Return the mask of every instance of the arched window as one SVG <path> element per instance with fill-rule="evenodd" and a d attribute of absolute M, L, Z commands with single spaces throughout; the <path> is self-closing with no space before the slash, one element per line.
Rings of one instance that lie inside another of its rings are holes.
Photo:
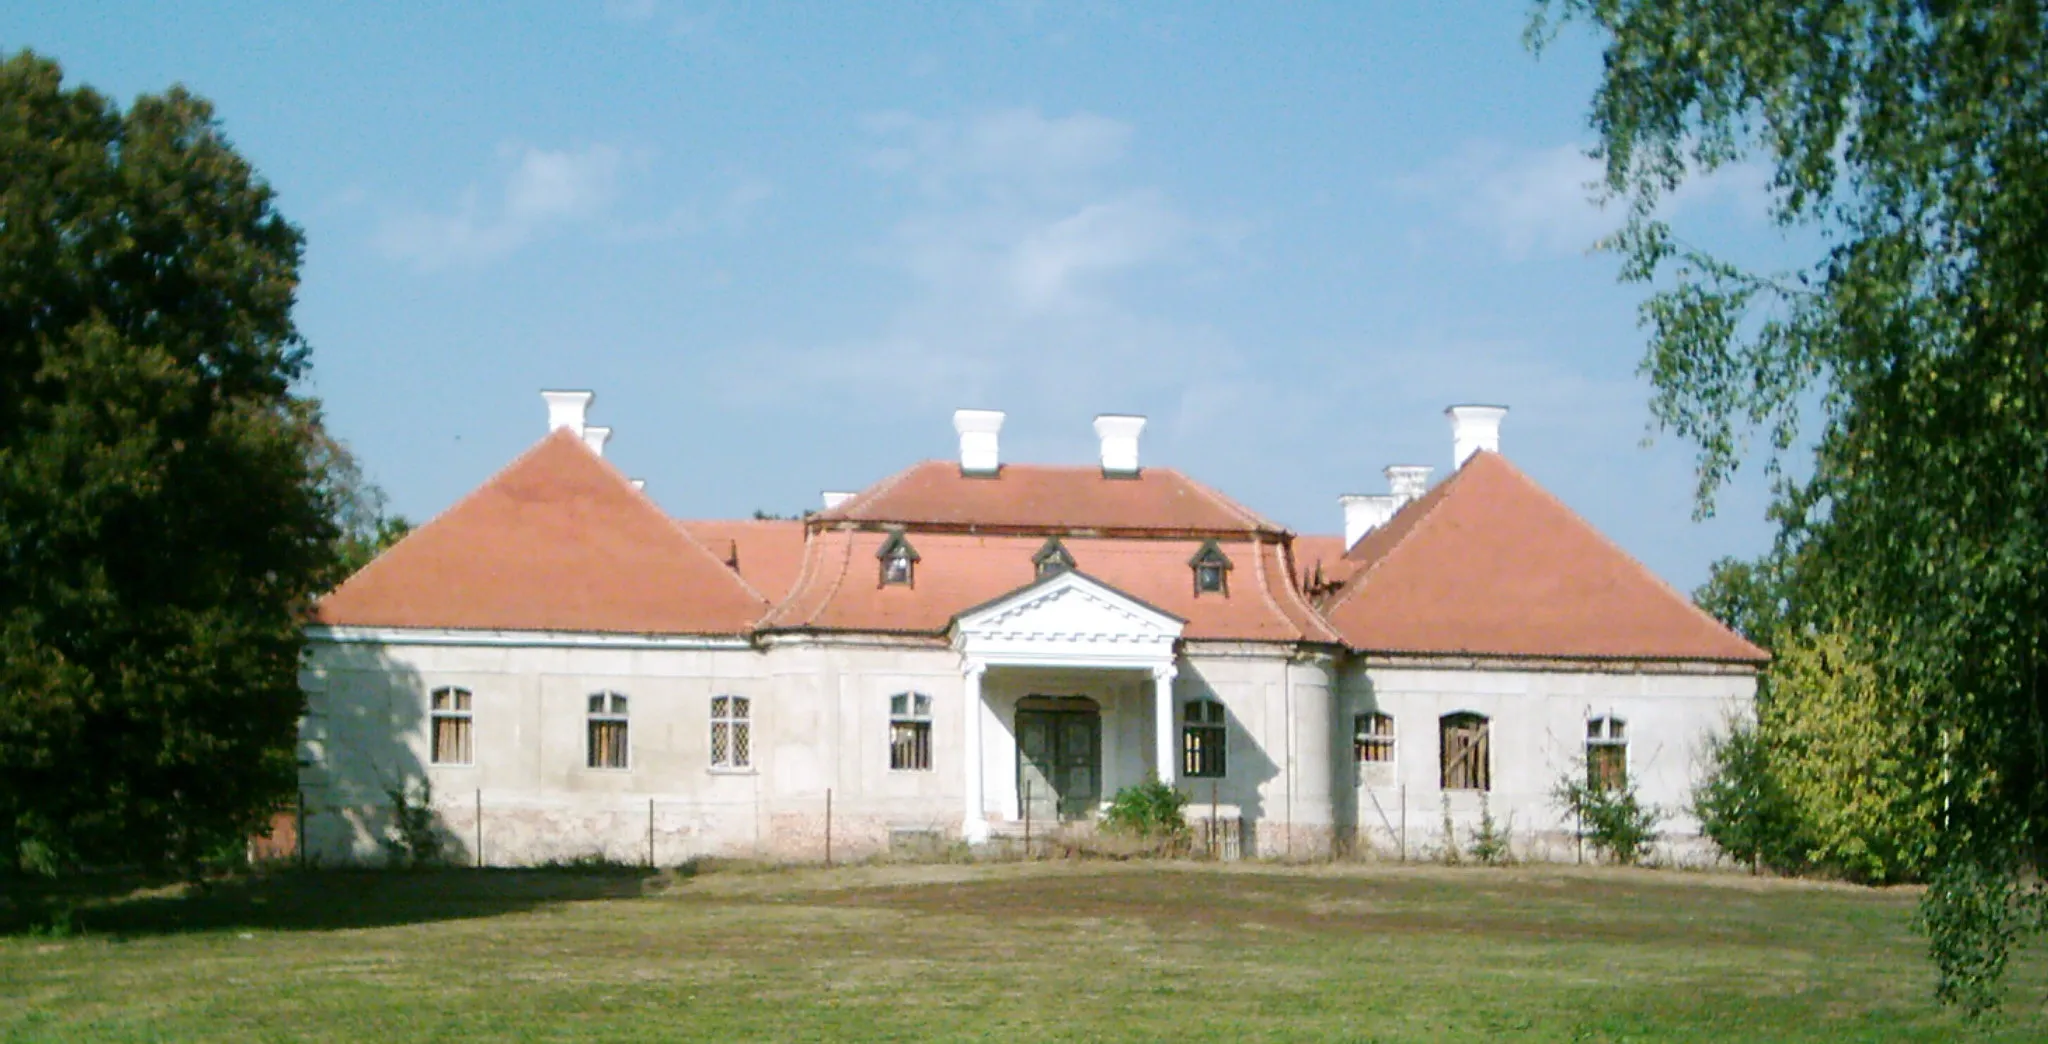
<path fill-rule="evenodd" d="M 926 771 L 931 770 L 931 697 L 922 693 L 906 692 L 891 696 L 889 725 L 890 765 L 891 770 Z"/>
<path fill-rule="evenodd" d="M 1466 711 L 1443 716 L 1440 720 L 1440 788 L 1446 790 L 1472 790 L 1485 791 L 1490 789 L 1489 720 L 1484 716 Z"/>
<path fill-rule="evenodd" d="M 1628 743 L 1625 720 L 1609 715 L 1588 719 L 1585 752 L 1589 787 L 1603 790 L 1619 789 L 1627 786 L 1627 759 Z"/>
<path fill-rule="evenodd" d="M 711 704 L 711 767 L 719 769 L 742 769 L 750 767 L 751 700 L 743 696 L 724 695 L 713 697 Z"/>
<path fill-rule="evenodd" d="M 1357 763 L 1390 763 L 1394 761 L 1395 749 L 1394 719 L 1389 715 L 1377 712 L 1355 715 L 1354 724 L 1354 746 Z"/>
<path fill-rule="evenodd" d="M 623 769 L 628 767 L 629 745 L 628 698 L 624 695 L 610 690 L 589 695 L 587 705 L 588 768 Z"/>
<path fill-rule="evenodd" d="M 1183 760 L 1182 775 L 1189 778 L 1219 778 L 1226 774 L 1227 733 L 1225 708 L 1219 701 L 1202 699 L 1191 701 L 1184 705 L 1182 735 Z"/>
<path fill-rule="evenodd" d="M 430 760 L 435 765 L 473 765 L 472 726 L 472 693 L 464 687 L 438 687 L 430 693 Z"/>

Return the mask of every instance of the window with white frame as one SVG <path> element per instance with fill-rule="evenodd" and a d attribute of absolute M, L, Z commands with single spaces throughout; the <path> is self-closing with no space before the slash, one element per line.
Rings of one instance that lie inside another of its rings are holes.
<path fill-rule="evenodd" d="M 906 692 L 891 696 L 889 730 L 891 770 L 926 771 L 931 770 L 931 698 L 924 693 Z"/>
<path fill-rule="evenodd" d="M 430 693 L 430 761 L 438 765 L 473 765 L 472 726 L 472 693 L 464 687 L 437 687 Z"/>
<path fill-rule="evenodd" d="M 1393 763 L 1395 754 L 1395 742 L 1394 719 L 1389 715 L 1377 712 L 1356 715 L 1354 721 L 1354 749 L 1357 762 L 1364 764 Z"/>
<path fill-rule="evenodd" d="M 1184 705 L 1182 733 L 1182 775 L 1189 778 L 1218 778 L 1226 775 L 1227 732 L 1225 707 L 1217 700 L 1193 700 Z"/>
<path fill-rule="evenodd" d="M 1611 715 L 1588 719 L 1587 726 L 1585 757 L 1589 786 L 1595 789 L 1611 790 L 1624 788 L 1627 784 L 1627 737 L 1625 720 Z"/>
<path fill-rule="evenodd" d="M 749 698 L 732 695 L 713 696 L 711 707 L 711 767 L 715 769 L 744 769 L 751 766 L 751 702 Z"/>
<path fill-rule="evenodd" d="M 611 691 L 604 691 L 589 695 L 587 705 L 587 767 L 599 769 L 624 769 L 628 767 L 629 747 L 628 698 L 623 694 Z"/>
<path fill-rule="evenodd" d="M 1490 791 L 1490 722 L 1485 716 L 1474 713 L 1462 712 L 1443 716 L 1440 720 L 1440 789 Z"/>

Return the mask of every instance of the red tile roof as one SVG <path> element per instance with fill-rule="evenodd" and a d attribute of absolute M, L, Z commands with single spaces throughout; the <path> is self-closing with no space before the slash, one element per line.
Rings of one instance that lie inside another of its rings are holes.
<path fill-rule="evenodd" d="M 778 602 L 790 593 L 802 564 L 805 541 L 805 524 L 797 520 L 687 520 L 680 523 L 703 545 L 772 602 Z"/>
<path fill-rule="evenodd" d="M 1134 477 L 1107 477 L 1096 467 L 1005 464 L 996 476 L 968 476 L 952 461 L 924 461 L 892 476 L 814 519 L 822 524 L 843 521 L 968 528 L 981 532 L 1008 530 L 1046 532 L 1241 534 L 1254 530 L 1277 535 L 1285 530 L 1214 490 L 1169 468 L 1146 468 Z"/>
<path fill-rule="evenodd" d="M 1358 569 L 1346 586 L 1323 603 L 1324 613 L 1352 648 L 1377 652 L 1489 654 L 1507 656 L 1762 662 L 1768 655 L 1705 614 L 1495 452 L 1479 452 L 1447 480 L 1360 540 L 1345 557 Z"/>
<path fill-rule="evenodd" d="M 767 608 L 767 600 L 565 428 L 548 436 L 446 512 L 412 533 L 317 603 L 315 622 L 329 625 L 667 634 L 745 635 Z"/>
<path fill-rule="evenodd" d="M 1032 556 L 1044 542 L 1038 536 L 997 536 L 911 531 L 907 537 L 919 554 L 913 586 L 881 585 L 876 554 L 890 534 L 873 530 L 831 529 L 813 533 L 803 572 L 792 595 L 763 620 L 763 629 L 943 633 L 957 613 L 989 602 L 1035 581 Z M 1197 639 L 1336 642 L 1336 636 L 1292 587 L 1276 542 L 1245 535 L 1218 543 L 1232 561 L 1227 595 L 1195 593 L 1189 560 L 1202 545 L 1202 540 L 1069 537 L 1064 541 L 1080 572 L 1186 621 L 1184 636 Z"/>
<path fill-rule="evenodd" d="M 1297 578 L 1300 589 L 1315 599 L 1342 586 L 1356 570 L 1357 564 L 1345 557 L 1346 549 L 1341 535 L 1300 534 L 1294 538 L 1293 547 Z"/>

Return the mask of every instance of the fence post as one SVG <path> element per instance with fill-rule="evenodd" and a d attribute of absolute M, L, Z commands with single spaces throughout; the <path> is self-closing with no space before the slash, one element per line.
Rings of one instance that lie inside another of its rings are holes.
<path fill-rule="evenodd" d="M 483 841 L 483 828 L 481 790 L 477 787 L 474 800 L 475 806 L 474 824 L 475 840 L 475 864 L 477 868 L 482 868 L 485 864 Z"/>
<path fill-rule="evenodd" d="M 1031 783 L 1027 777 L 1022 784 L 1024 842 L 1024 857 L 1027 862 L 1032 856 L 1031 803 Z"/>
<path fill-rule="evenodd" d="M 302 869 L 307 865 L 306 812 L 304 792 L 302 788 L 298 791 L 295 812 L 295 855 L 298 866 Z"/>
<path fill-rule="evenodd" d="M 651 795 L 648 800 L 648 830 L 647 853 L 647 864 L 650 870 L 655 867 L 655 800 Z"/>
<path fill-rule="evenodd" d="M 832 788 L 827 788 L 825 796 L 825 855 L 824 860 L 827 867 L 832 866 L 833 793 Z"/>
<path fill-rule="evenodd" d="M 1406 799 L 1406 785 L 1402 784 L 1399 791 L 1401 805 L 1399 845 L 1399 862 L 1406 863 L 1406 844 L 1408 817 L 1408 803 Z"/>

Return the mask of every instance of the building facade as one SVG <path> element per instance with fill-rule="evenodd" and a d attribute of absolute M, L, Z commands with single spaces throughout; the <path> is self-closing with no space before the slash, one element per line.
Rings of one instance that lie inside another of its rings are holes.
<path fill-rule="evenodd" d="M 665 864 L 711 853 L 793 858 L 862 855 L 935 840 L 987 843 L 1032 832 L 1084 829 L 1119 789 L 1159 777 L 1189 795 L 1191 816 L 1239 825 L 1244 854 L 1308 856 L 1346 848 L 1425 856 L 1492 815 L 1524 858 L 1569 857 L 1575 836 L 1548 796 L 1562 773 L 1631 784 L 1667 812 L 1668 858 L 1705 857 L 1684 806 L 1711 737 L 1748 709 L 1762 652 L 1707 617 L 1512 466 L 1499 452 L 1500 407 L 1452 407 L 1454 472 L 1432 486 L 1427 467 L 1388 468 L 1389 494 L 1345 496 L 1343 536 L 1296 535 L 1176 470 L 1139 465 L 1143 417 L 1099 417 L 1100 462 L 1082 467 L 1005 463 L 999 412 L 956 412 L 957 459 L 920 462 L 856 494 L 827 493 L 820 511 L 790 522 L 673 520 L 601 456 L 610 431 L 587 423 L 590 392 L 548 392 L 550 434 L 488 481 L 323 598 L 310 628 L 303 744 L 306 852 L 328 864 L 382 859 L 396 793 L 430 791 L 435 820 L 455 858 L 505 866 L 592 857 Z"/>

